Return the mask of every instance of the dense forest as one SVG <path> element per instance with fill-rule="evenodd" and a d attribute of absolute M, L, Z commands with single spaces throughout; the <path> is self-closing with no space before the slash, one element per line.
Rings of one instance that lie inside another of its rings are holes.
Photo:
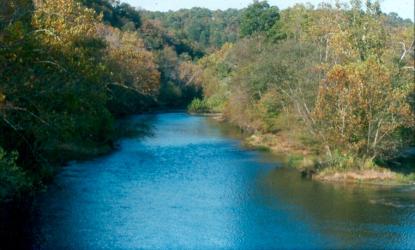
<path fill-rule="evenodd" d="M 162 12 L 156 12 L 142 11 L 143 16 L 149 19 L 154 20 L 171 32 L 177 37 L 184 41 L 204 51 L 211 52 L 221 47 L 226 43 L 235 43 L 239 38 L 240 17 L 241 11 L 234 9 L 229 9 L 224 11 L 220 10 L 213 11 L 208 9 L 200 8 L 193 8 L 191 9 L 183 9 L 178 11 Z"/>
<path fill-rule="evenodd" d="M 153 12 L 138 10 L 127 4 L 109 0 L 12 0 L 1 2 L 0 15 L 0 200 L 9 200 L 38 189 L 55 174 L 56 167 L 70 160 L 83 158 L 104 153 L 113 148 L 117 138 L 116 119 L 121 116 L 157 109 L 189 107 L 192 112 L 210 112 L 221 113 L 224 119 L 272 144 L 283 137 L 291 139 L 288 148 L 307 148 L 306 152 L 292 159 L 328 169 L 332 168 L 370 167 L 384 165 L 400 150 L 414 143 L 415 126 L 414 55 L 414 28 L 412 20 L 404 20 L 394 13 L 383 14 L 377 2 L 367 1 L 365 6 L 359 1 L 333 6 L 324 3 L 316 7 L 309 5 L 298 5 L 282 11 L 266 2 L 255 2 L 243 10 L 214 11 L 202 8 L 165 12 Z"/>

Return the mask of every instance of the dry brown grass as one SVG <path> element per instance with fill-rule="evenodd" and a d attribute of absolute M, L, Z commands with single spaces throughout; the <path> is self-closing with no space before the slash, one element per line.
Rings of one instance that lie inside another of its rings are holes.
<path fill-rule="evenodd" d="M 313 177 L 318 180 L 339 182 L 340 181 L 346 182 L 355 181 L 361 182 L 374 181 L 384 181 L 393 180 L 397 179 L 397 174 L 387 169 L 381 168 L 377 168 L 373 169 L 365 169 L 357 170 L 341 171 L 341 172 L 334 170 L 330 170 L 322 171 Z"/>

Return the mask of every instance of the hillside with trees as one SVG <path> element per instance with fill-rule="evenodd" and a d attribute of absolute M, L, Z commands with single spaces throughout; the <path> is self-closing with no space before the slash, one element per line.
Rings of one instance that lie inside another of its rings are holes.
<path fill-rule="evenodd" d="M 201 59 L 198 64 L 202 69 L 201 81 L 204 91 L 204 100 L 196 99 L 189 108 L 192 112 L 221 112 L 224 119 L 252 133 L 249 143 L 259 146 L 266 146 L 277 152 L 289 155 L 287 161 L 302 168 L 310 168 L 320 173 L 321 178 L 330 178 L 330 173 L 356 171 L 360 174 L 367 170 L 383 171 L 378 166 L 390 167 L 395 171 L 412 173 L 415 169 L 396 160 L 396 155 L 415 142 L 414 89 L 414 30 L 412 21 L 397 18 L 395 14 L 385 15 L 380 9 L 379 1 L 367 1 L 364 6 L 360 1 L 351 1 L 350 4 L 321 4 L 316 7 L 309 5 L 298 5 L 281 11 L 265 2 L 255 2 L 242 12 L 241 27 L 241 40 L 233 44 L 226 44 L 218 51 Z"/>
<path fill-rule="evenodd" d="M 235 43 L 239 38 L 241 11 L 234 9 L 229 9 L 224 11 L 220 10 L 213 11 L 208 9 L 200 8 L 193 8 L 191 9 L 183 9 L 178 11 L 160 12 L 141 11 L 144 17 L 148 19 L 157 21 L 159 23 L 175 36 L 204 51 L 212 51 L 221 47 L 226 43 Z"/>

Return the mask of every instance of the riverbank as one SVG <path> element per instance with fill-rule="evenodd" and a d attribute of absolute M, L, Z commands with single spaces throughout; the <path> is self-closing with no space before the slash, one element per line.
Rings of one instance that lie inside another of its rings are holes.
<path fill-rule="evenodd" d="M 280 132 L 276 134 L 255 134 L 246 138 L 244 142 L 249 147 L 270 151 L 272 153 L 281 156 L 286 165 L 299 169 L 303 175 L 319 181 L 332 182 L 354 182 L 387 185 L 396 185 L 415 184 L 415 173 L 410 173 L 406 174 L 392 171 L 391 169 L 375 165 L 373 163 L 361 162 L 362 166 L 358 166 L 349 169 L 334 166 L 325 168 L 320 166 L 324 165 L 324 156 L 314 148 L 309 148 L 296 136 L 289 137 L 290 132 Z"/>
<path fill-rule="evenodd" d="M 407 172 L 406 173 L 394 171 L 389 168 L 376 165 L 368 161 L 362 161 L 358 159 L 349 159 L 356 162 L 356 167 L 346 168 L 339 166 L 333 166 L 323 167 L 326 163 L 327 156 L 323 154 L 314 141 L 310 138 L 298 127 L 293 126 L 289 129 L 285 128 L 275 133 L 251 133 L 243 138 L 243 144 L 248 148 L 263 151 L 267 151 L 277 156 L 287 166 L 297 169 L 302 176 L 323 182 L 365 183 L 365 184 L 388 185 L 402 185 L 415 184 L 415 173 Z M 219 113 L 200 113 L 202 114 L 190 113 L 193 115 L 198 115 L 207 116 L 219 122 L 227 122 L 223 115 Z"/>
<path fill-rule="evenodd" d="M 1 172 L 3 165 L 4 161 L 9 160 L 0 150 L 0 179 L 5 180 L 0 187 L 0 206 L 5 206 L 10 203 L 17 203 L 25 200 L 29 200 L 40 191 L 45 190 L 48 185 L 53 181 L 55 176 L 66 166 L 72 163 L 86 161 L 110 154 L 118 149 L 118 141 L 123 138 L 144 136 L 149 133 L 150 128 L 144 123 L 126 125 L 124 121 L 129 119 L 132 115 L 152 115 L 164 113 L 185 112 L 185 109 L 181 108 L 173 109 L 165 107 L 154 107 L 154 108 L 140 111 L 135 114 L 131 113 L 127 115 L 118 115 L 114 117 L 114 127 L 111 133 L 102 135 L 107 138 L 105 142 L 101 143 L 93 143 L 87 140 L 75 140 L 71 142 L 55 144 L 52 147 L 46 148 L 48 155 L 38 156 L 43 160 L 35 166 L 31 166 L 35 169 L 19 176 L 15 178 L 10 171 L 5 173 Z M 8 155 L 13 156 L 13 154 Z"/>

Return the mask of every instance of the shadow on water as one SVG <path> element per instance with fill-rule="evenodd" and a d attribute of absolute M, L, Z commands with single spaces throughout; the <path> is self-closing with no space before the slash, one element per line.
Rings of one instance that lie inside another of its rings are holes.
<path fill-rule="evenodd" d="M 285 168 L 279 168 L 270 172 L 261 182 L 263 193 L 272 198 L 268 199 L 272 207 L 272 201 L 277 199 L 294 206 L 300 208 L 299 214 L 306 215 L 305 220 L 310 220 L 315 229 L 332 236 L 339 240 L 339 248 L 363 248 L 376 249 L 380 248 L 391 249 L 413 249 L 415 245 L 415 187 L 384 187 L 359 184 L 344 184 L 322 183 L 301 178 L 297 171 Z"/>
<path fill-rule="evenodd" d="M 137 116 L 125 118 L 117 121 L 116 128 L 116 132 L 117 138 L 135 138 L 140 139 L 142 138 L 154 136 L 154 129 L 155 129 L 154 125 L 157 120 L 157 116 L 153 115 L 140 115 L 142 116 Z"/>
<path fill-rule="evenodd" d="M 0 204 L 0 249 L 32 249 L 36 242 L 41 241 L 38 234 L 33 232 L 39 231 L 37 230 L 38 223 L 39 211 L 37 210 L 36 197 L 26 196 L 19 201 L 9 202 L 4 204 Z M 142 139 L 154 136 L 154 124 L 157 120 L 157 116 L 149 114 L 147 115 L 134 116 L 121 119 L 116 122 L 116 138 L 131 138 Z M 39 194 L 40 195 L 47 190 L 41 190 Z M 70 163 L 74 164 L 75 162 Z"/>
<path fill-rule="evenodd" d="M 8 249 L 12 246 L 17 249 L 29 249 L 32 244 L 31 236 L 32 238 L 31 229 L 32 229 L 31 202 L 28 202 L 24 204 L 10 203 L 0 205 L 0 249 Z"/>

